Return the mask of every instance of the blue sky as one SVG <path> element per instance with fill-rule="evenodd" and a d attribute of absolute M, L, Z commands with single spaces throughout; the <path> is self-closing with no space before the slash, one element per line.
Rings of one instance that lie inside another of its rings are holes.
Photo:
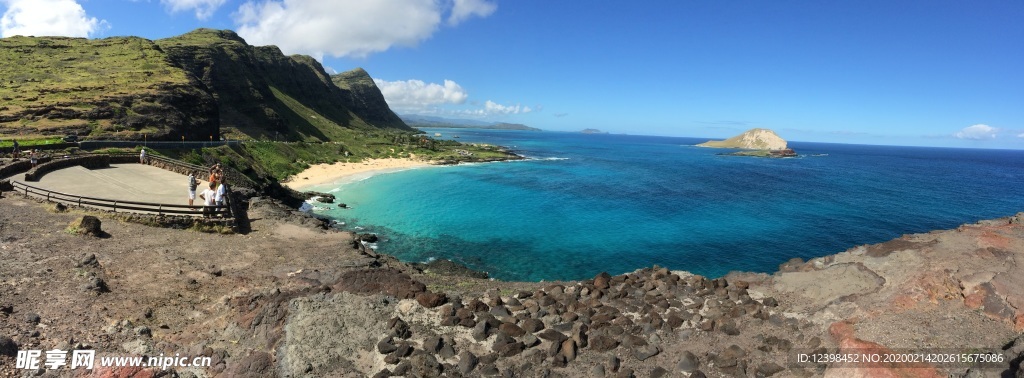
<path fill-rule="evenodd" d="M 704 1 L 611 2 L 607 1 L 390 0 L 253 1 L 223 0 L 0 0 L 0 29 L 4 36 L 19 34 L 81 36 L 95 38 L 130 34 L 158 40 L 200 27 L 236 30 L 253 45 L 275 44 L 287 53 L 310 54 L 336 72 L 362 66 L 376 79 L 396 112 L 521 123 L 550 130 L 596 128 L 617 133 L 723 138 L 753 127 L 771 128 L 787 140 L 853 143 L 1024 149 L 1024 21 L 1024 2 L 1018 1 Z"/>

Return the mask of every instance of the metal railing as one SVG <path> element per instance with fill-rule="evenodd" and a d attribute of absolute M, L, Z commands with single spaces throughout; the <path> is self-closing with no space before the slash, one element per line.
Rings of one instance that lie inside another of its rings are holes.
<path fill-rule="evenodd" d="M 23 193 L 27 196 L 34 196 L 40 198 L 44 198 L 48 201 L 107 209 L 111 209 L 115 212 L 120 211 L 143 212 L 154 213 L 161 215 L 219 216 L 226 217 L 231 217 L 229 205 L 219 206 L 198 206 L 178 205 L 116 200 L 82 196 L 53 191 L 32 186 L 16 181 L 10 181 L 16 192 Z"/>

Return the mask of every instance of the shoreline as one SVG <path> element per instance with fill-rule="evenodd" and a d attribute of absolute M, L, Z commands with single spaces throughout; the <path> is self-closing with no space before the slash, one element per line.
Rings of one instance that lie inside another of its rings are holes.
<path fill-rule="evenodd" d="M 377 174 L 394 172 L 435 165 L 428 161 L 409 158 L 387 158 L 383 159 L 369 159 L 359 162 L 341 162 L 330 164 L 319 164 L 311 166 L 299 173 L 290 177 L 281 184 L 286 187 L 298 191 L 305 191 L 313 187 L 328 184 L 345 184 L 367 178 Z"/>

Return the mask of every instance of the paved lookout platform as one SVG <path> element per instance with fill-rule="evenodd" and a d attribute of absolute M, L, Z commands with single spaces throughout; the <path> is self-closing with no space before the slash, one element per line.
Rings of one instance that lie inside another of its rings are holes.
<path fill-rule="evenodd" d="M 137 164 L 111 164 L 109 168 L 89 169 L 79 166 L 56 170 L 45 175 L 37 182 L 25 182 L 17 177 L 12 178 L 28 185 L 53 191 L 84 196 L 117 200 L 188 205 L 187 176 L 152 166 Z M 209 183 L 200 179 L 195 205 L 203 203 L 197 196 Z"/>

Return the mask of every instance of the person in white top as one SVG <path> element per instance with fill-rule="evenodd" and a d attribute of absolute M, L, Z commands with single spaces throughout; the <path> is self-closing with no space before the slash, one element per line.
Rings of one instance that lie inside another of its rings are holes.
<path fill-rule="evenodd" d="M 225 204 L 226 188 L 222 178 L 217 187 L 215 197 L 215 202 L 217 206 L 222 206 Z"/>
<path fill-rule="evenodd" d="M 146 162 L 146 150 L 143 148 L 142 147 L 140 154 L 140 164 L 145 164 Z"/>
<path fill-rule="evenodd" d="M 215 199 L 216 193 L 214 190 L 214 186 L 215 184 L 211 182 L 209 185 L 209 188 L 205 189 L 199 196 L 200 198 L 204 200 L 204 204 L 205 206 L 203 210 L 204 214 L 204 217 L 209 217 L 213 209 L 212 207 L 216 205 Z"/>

